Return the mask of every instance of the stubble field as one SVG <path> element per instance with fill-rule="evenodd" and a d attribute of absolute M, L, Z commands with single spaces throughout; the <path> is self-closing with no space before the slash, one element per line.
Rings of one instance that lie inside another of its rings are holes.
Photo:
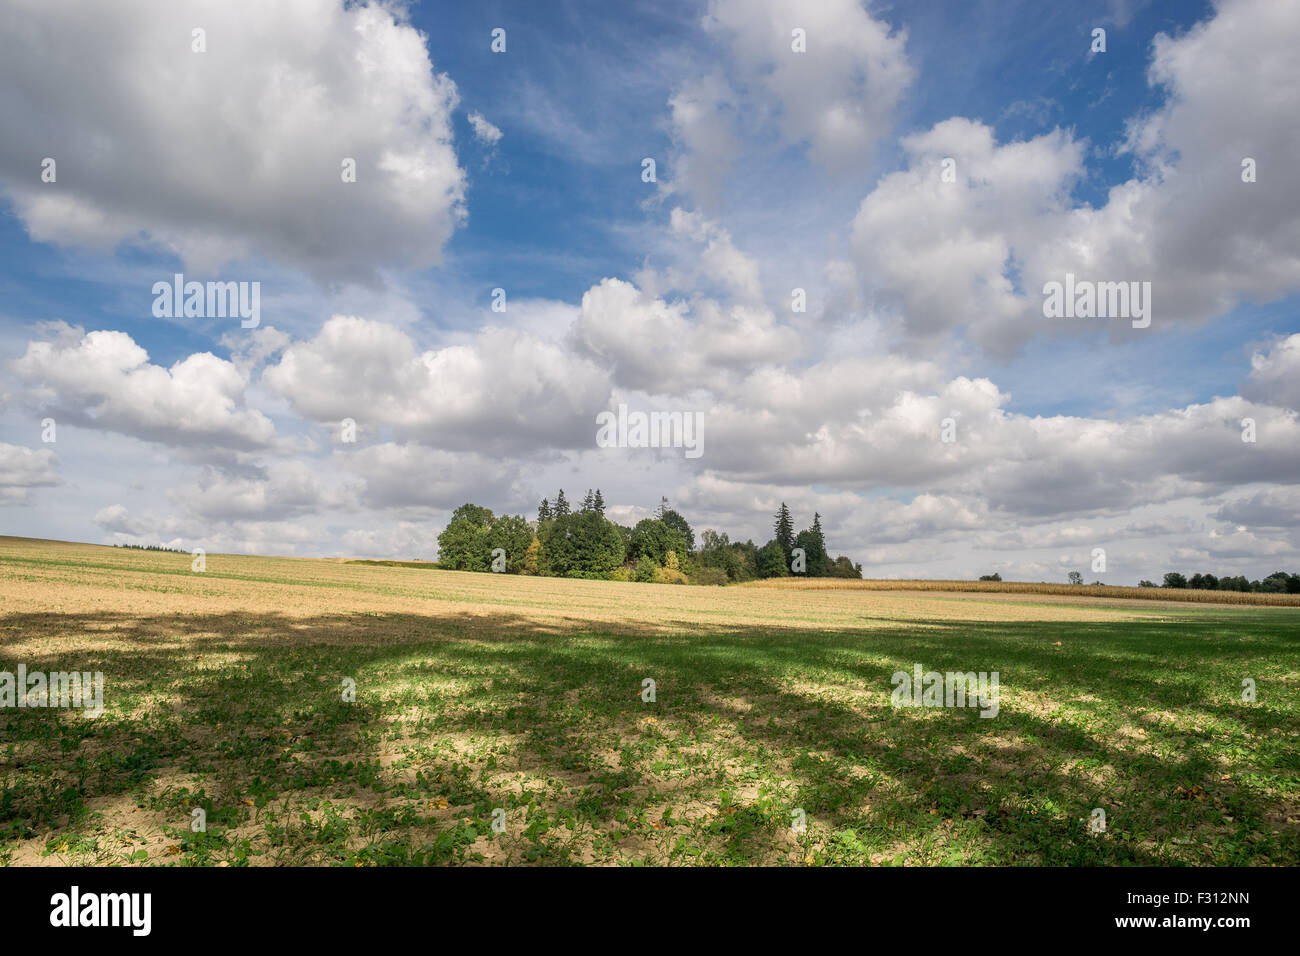
<path fill-rule="evenodd" d="M 12 865 L 755 864 L 1227 864 L 1300 864 L 1300 610 L 1005 592 L 756 587 L 709 588 L 519 577 L 324 561 L 209 555 L 204 573 L 191 572 L 191 556 L 0 537 L 0 672 L 103 672 L 105 712 L 94 718 L 70 709 L 0 707 L 0 863 Z M 999 673 L 997 717 L 969 708 L 894 708 L 891 674 L 924 670 Z M 1255 682 L 1256 700 L 1242 700 L 1245 679 Z M 195 808 L 206 816 L 206 831 L 192 829 Z"/>

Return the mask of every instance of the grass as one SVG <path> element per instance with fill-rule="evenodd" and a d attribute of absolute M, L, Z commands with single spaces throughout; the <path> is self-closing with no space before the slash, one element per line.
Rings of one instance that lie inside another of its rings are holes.
<path fill-rule="evenodd" d="M 526 578 L 301 560 L 208 555 L 206 573 L 191 573 L 189 556 L 0 537 L 0 669 L 103 671 L 106 711 L 96 719 L 65 710 L 0 709 L 0 862 L 145 865 L 686 864 L 888 865 L 1059 864 L 1295 865 L 1300 862 L 1300 615 L 1292 609 L 1169 605 L 1033 595 L 699 588 Z M 983 720 L 975 710 L 891 708 L 891 675 L 921 662 L 926 669 L 1000 672 L 1000 714 Z M 1089 831 L 1093 809 L 1106 811 L 1106 832 Z M 1259 699 L 1242 702 L 1242 679 L 1254 679 Z M 190 830 L 195 808 L 206 813 L 206 833 Z M 654 702 L 642 701 L 643 679 L 656 681 Z M 806 832 L 791 830 L 796 809 L 807 815 Z M 355 704 L 342 697 L 345 678 L 356 682 Z"/>

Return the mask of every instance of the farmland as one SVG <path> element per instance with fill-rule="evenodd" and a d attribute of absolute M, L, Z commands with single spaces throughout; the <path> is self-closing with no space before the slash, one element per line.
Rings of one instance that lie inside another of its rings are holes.
<path fill-rule="evenodd" d="M 321 560 L 208 555 L 205 572 L 192 572 L 190 555 L 0 537 L 0 670 L 103 672 L 104 712 L 95 718 L 68 709 L 0 708 L 0 863 L 166 865 L 596 864 L 739 865 L 1152 864 L 1297 865 L 1300 859 L 1300 610 L 999 589 L 899 589 L 877 582 L 711 588 L 497 575 Z M 992 720 L 971 709 L 891 707 L 891 675 L 915 667 L 1000 674 L 1000 708 Z M 1254 682 L 1256 700 L 1243 701 L 1243 680 Z M 1089 825 L 1101 808 L 1105 830 Z M 198 809 L 207 829 L 191 829 Z"/>
<path fill-rule="evenodd" d="M 1292 607 L 1300 607 L 1300 594 L 1248 592 L 1156 587 L 1129 587 L 1105 585 L 1074 585 L 1063 583 L 921 580 L 854 580 L 819 578 L 781 577 L 746 583 L 751 587 L 796 590 L 912 591 L 1033 595 L 1064 597 L 1118 598 L 1125 600 L 1150 600 L 1164 602 Z"/>

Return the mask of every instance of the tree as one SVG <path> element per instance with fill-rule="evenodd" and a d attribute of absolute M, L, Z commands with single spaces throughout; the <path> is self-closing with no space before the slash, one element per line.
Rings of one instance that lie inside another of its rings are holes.
<path fill-rule="evenodd" d="M 664 565 L 668 551 L 684 551 L 687 547 L 686 539 L 678 529 L 670 527 L 664 520 L 656 518 L 647 518 L 637 523 L 632 530 L 628 551 L 630 559 L 636 560 L 647 556 L 659 566 Z"/>
<path fill-rule="evenodd" d="M 783 501 L 775 517 L 774 526 L 775 540 L 784 554 L 784 564 L 788 568 L 791 558 L 791 553 L 795 544 L 795 538 L 792 519 L 788 508 Z"/>
<path fill-rule="evenodd" d="M 757 559 L 759 549 L 752 540 L 747 539 L 744 543 L 735 542 L 731 546 L 732 551 L 736 558 L 739 566 L 739 570 L 735 580 L 742 581 L 753 580 L 759 577 Z"/>
<path fill-rule="evenodd" d="M 730 544 L 728 535 L 724 532 L 720 533 L 712 529 L 705 529 L 701 534 L 701 540 L 700 549 L 702 554 L 727 548 Z"/>
<path fill-rule="evenodd" d="M 504 551 L 506 560 L 506 572 L 511 573 L 520 573 L 524 570 L 527 551 L 534 539 L 532 530 L 527 521 L 521 516 L 502 515 L 493 521 L 486 535 L 489 553 L 498 547 Z"/>
<path fill-rule="evenodd" d="M 786 558 L 786 554 L 777 540 L 773 538 L 758 551 L 757 558 L 757 572 L 759 577 L 766 578 L 787 576 L 790 572 Z"/>
<path fill-rule="evenodd" d="M 545 559 L 545 568 L 551 574 L 574 577 L 603 577 L 622 566 L 624 558 L 624 548 L 621 534 L 616 526 L 593 511 L 567 514 L 555 519 L 538 532 Z"/>
<path fill-rule="evenodd" d="M 467 503 L 454 510 L 446 528 L 438 535 L 439 555 L 439 566 L 453 570 L 489 571 L 491 546 L 488 542 L 488 533 L 494 520 L 491 510 Z"/>
<path fill-rule="evenodd" d="M 541 571 L 543 561 L 542 557 L 540 540 L 534 536 L 525 552 L 524 565 L 521 573 L 529 575 L 539 575 Z"/>
<path fill-rule="evenodd" d="M 816 576 L 824 576 L 829 562 L 829 556 L 826 548 L 824 535 L 820 520 L 820 514 L 815 512 L 813 524 L 809 530 L 815 542 L 816 550 L 815 561 L 813 553 L 809 551 L 809 565 L 810 573 Z"/>
<path fill-rule="evenodd" d="M 804 549 L 805 555 L 805 575 L 812 577 L 821 577 L 826 575 L 829 558 L 825 549 L 824 539 L 820 525 L 820 516 L 815 514 L 814 522 L 812 527 L 800 532 L 795 539 L 794 547 Z"/>
<path fill-rule="evenodd" d="M 687 583 L 686 575 L 681 571 L 676 552 L 671 550 L 666 553 L 664 566 L 656 570 L 655 579 L 659 583 L 682 584 Z"/>
<path fill-rule="evenodd" d="M 1181 589 L 1187 588 L 1187 580 L 1181 573 L 1175 572 L 1169 572 L 1164 575 L 1163 584 L 1162 586 L 1166 588 Z"/>
<path fill-rule="evenodd" d="M 757 550 L 752 542 L 731 542 L 727 534 L 718 532 L 712 529 L 705 529 L 700 535 L 700 548 L 696 557 L 697 564 L 701 569 L 724 572 L 728 581 L 742 581 L 753 580 L 757 575 L 756 558 Z"/>
<path fill-rule="evenodd" d="M 634 580 L 643 583 L 649 583 L 654 581 L 659 567 L 650 557 L 644 556 L 638 561 L 634 574 Z"/>
<path fill-rule="evenodd" d="M 991 574 L 981 575 L 978 581 L 1000 582 L 1002 579 L 999 572 L 995 572 Z"/>
<path fill-rule="evenodd" d="M 614 526 L 618 531 L 624 552 L 628 557 L 630 561 L 631 558 L 631 546 L 632 528 L 614 523 Z"/>
<path fill-rule="evenodd" d="M 684 517 L 674 510 L 661 508 L 660 520 L 670 529 L 679 532 L 685 544 L 685 551 L 693 552 L 695 548 L 695 537 L 692 529 Z"/>
<path fill-rule="evenodd" d="M 841 555 L 828 567 L 828 576 L 834 577 L 862 579 L 862 564 L 855 564 L 846 556 Z"/>
<path fill-rule="evenodd" d="M 1071 585 L 1081 585 L 1083 581 L 1081 573 L 1077 571 L 1070 571 L 1068 574 L 1068 580 Z"/>
<path fill-rule="evenodd" d="M 1269 575 L 1260 582 L 1260 590 L 1269 593 L 1286 593 L 1289 574 L 1284 571 L 1278 571 Z"/>
<path fill-rule="evenodd" d="M 494 549 L 505 553 L 505 571 L 512 573 L 612 578 L 625 581 L 631 578 L 716 583 L 789 575 L 793 548 L 803 548 L 805 575 L 862 578 L 862 567 L 841 554 L 833 562 L 826 551 L 820 513 L 815 513 L 811 527 L 794 535 L 791 514 L 784 501 L 774 519 L 778 536 L 759 549 L 751 539 L 742 543 L 710 528 L 702 532 L 698 552 L 695 531 L 663 496 L 653 516 L 629 528 L 604 518 L 606 504 L 601 489 L 588 490 L 578 511 L 573 511 L 562 488 L 554 498 L 541 499 L 535 524 L 517 515 L 495 516 L 490 510 L 468 502 L 455 510 L 438 538 L 440 564 L 452 570 L 492 571 Z M 1257 589 L 1300 589 L 1300 576 L 1277 573 L 1253 585 Z M 1253 586 L 1242 577 L 1240 586 L 1247 591 Z"/>

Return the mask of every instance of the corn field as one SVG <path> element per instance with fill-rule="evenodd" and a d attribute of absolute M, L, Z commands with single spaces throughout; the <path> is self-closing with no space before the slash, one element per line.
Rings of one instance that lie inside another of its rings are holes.
<path fill-rule="evenodd" d="M 1300 607 L 1300 594 L 1293 594 L 1100 585 L 1076 585 L 1049 583 L 930 580 L 863 580 L 839 578 L 809 578 L 788 577 L 749 582 L 740 586 L 774 589 L 803 590 L 937 591 L 952 592 L 981 592 L 1073 596 L 1240 605 Z"/>

